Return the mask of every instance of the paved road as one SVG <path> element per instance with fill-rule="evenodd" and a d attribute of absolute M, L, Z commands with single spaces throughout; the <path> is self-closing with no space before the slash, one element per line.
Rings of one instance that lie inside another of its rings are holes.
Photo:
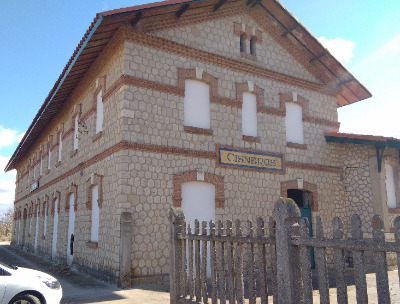
<path fill-rule="evenodd" d="M 135 304 L 141 304 L 145 303 L 154 304 L 160 304 L 169 303 L 169 297 L 168 286 L 164 284 L 153 284 L 140 285 L 130 289 L 121 289 L 104 283 L 83 275 L 68 268 L 55 265 L 49 261 L 44 260 L 40 257 L 30 254 L 4 243 L 0 243 L 0 261 L 6 264 L 12 264 L 18 266 L 37 269 L 49 273 L 55 277 L 60 281 L 63 288 L 63 297 L 61 301 L 62 304 L 72 304 L 89 303 L 94 304 L 98 303 Z"/>

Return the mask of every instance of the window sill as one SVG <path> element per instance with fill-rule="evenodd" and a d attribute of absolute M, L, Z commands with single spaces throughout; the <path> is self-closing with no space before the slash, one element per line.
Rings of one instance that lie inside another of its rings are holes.
<path fill-rule="evenodd" d="M 250 136 L 246 135 L 242 135 L 242 139 L 245 141 L 251 142 L 255 142 L 260 143 L 260 138 L 258 137 Z"/>
<path fill-rule="evenodd" d="M 95 135 L 92 137 L 92 142 L 94 142 L 101 138 L 102 137 L 102 133 L 104 132 L 101 131 L 99 132 Z"/>
<path fill-rule="evenodd" d="M 290 142 L 287 142 L 286 145 L 288 147 L 293 148 L 306 150 L 307 149 L 307 145 L 306 144 L 302 144 Z"/>
<path fill-rule="evenodd" d="M 196 134 L 207 135 L 213 135 L 213 131 L 210 129 L 206 129 L 197 127 L 189 126 L 184 126 L 184 131 L 188 133 Z"/>
<path fill-rule="evenodd" d="M 97 249 L 98 247 L 98 242 L 96 242 L 88 241 L 87 243 L 86 241 L 86 246 L 93 249 Z"/>
<path fill-rule="evenodd" d="M 254 61 L 258 60 L 257 59 L 256 55 L 249 54 L 247 53 L 241 52 L 240 54 L 241 58 L 249 59 Z"/>
<path fill-rule="evenodd" d="M 78 149 L 73 150 L 70 154 L 70 156 L 71 158 L 75 156 L 76 154 L 77 156 Z"/>

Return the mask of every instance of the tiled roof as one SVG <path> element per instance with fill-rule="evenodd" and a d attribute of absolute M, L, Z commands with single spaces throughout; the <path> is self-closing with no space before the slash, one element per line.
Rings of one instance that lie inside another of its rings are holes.
<path fill-rule="evenodd" d="M 302 50 L 308 57 L 309 64 L 315 66 L 321 73 L 320 81 L 327 87 L 338 89 L 338 106 L 342 106 L 371 97 L 370 92 L 320 44 L 314 36 L 276 0 L 193 0 L 189 1 L 175 0 L 164 1 L 140 5 L 98 13 L 86 32 L 39 110 L 4 170 L 8 171 L 14 169 L 19 161 L 23 158 L 51 120 L 67 101 L 70 95 L 121 25 L 129 22 L 134 25 L 141 19 L 150 19 L 157 15 L 164 14 L 166 18 L 178 18 L 184 12 L 201 5 L 210 7 L 210 14 L 217 10 L 227 3 L 243 3 L 265 13 L 265 17 L 272 20 L 278 31 L 282 33 L 282 37 L 288 37 L 293 46 Z"/>
<path fill-rule="evenodd" d="M 387 147 L 391 148 L 400 149 L 400 140 L 392 137 L 388 137 L 371 135 L 366 135 L 346 133 L 332 132 L 328 132 L 324 134 L 327 142 L 344 143 L 357 144 L 366 145 L 370 145 L 380 147 Z"/>

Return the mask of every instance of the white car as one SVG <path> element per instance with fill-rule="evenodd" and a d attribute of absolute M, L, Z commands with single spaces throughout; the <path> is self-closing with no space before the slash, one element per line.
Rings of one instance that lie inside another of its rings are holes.
<path fill-rule="evenodd" d="M 46 273 L 36 270 L 13 266 L 7 266 L 1 263 L 0 264 L 0 304 L 58 304 L 62 297 L 62 288 L 59 282 L 52 276 Z"/>

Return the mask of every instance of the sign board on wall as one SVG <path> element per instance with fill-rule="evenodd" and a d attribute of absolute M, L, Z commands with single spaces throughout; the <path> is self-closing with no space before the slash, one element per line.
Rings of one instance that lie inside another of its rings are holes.
<path fill-rule="evenodd" d="M 284 172 L 284 164 L 282 155 L 277 155 L 259 152 L 247 151 L 229 148 L 221 147 L 218 150 L 218 156 L 219 164 L 221 165 L 237 167 L 252 169 L 274 171 L 280 172 Z"/>

